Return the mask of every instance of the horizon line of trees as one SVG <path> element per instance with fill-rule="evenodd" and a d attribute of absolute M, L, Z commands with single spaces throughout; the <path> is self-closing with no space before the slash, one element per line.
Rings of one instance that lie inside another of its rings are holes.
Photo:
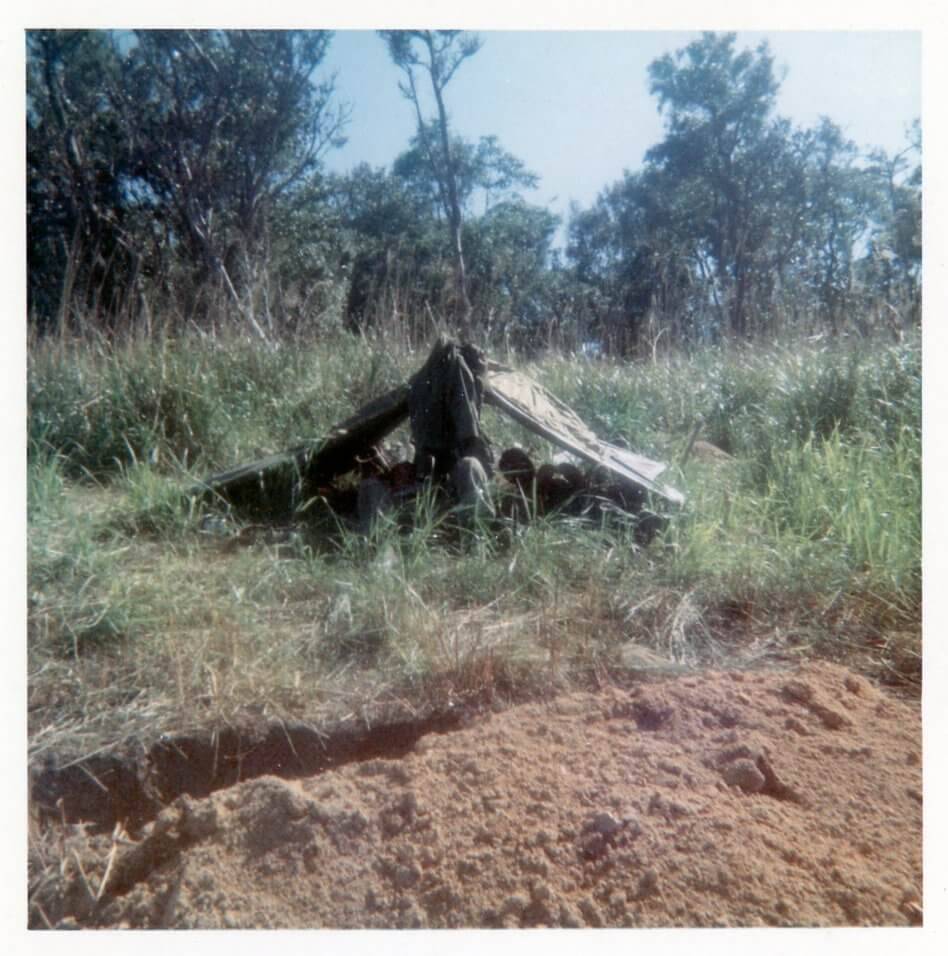
<path fill-rule="evenodd" d="M 27 32 L 27 227 L 29 328 L 40 335 L 64 329 L 218 328 L 237 321 L 263 339 L 338 326 L 428 338 L 434 324 L 482 341 L 502 341 L 529 350 L 552 344 L 632 355 L 662 346 L 759 339 L 793 332 L 870 333 L 878 325 L 898 331 L 921 321 L 921 125 L 916 119 L 901 153 L 859 150 L 829 118 L 806 130 L 775 114 L 780 84 L 768 46 L 737 50 L 735 35 L 710 33 L 649 65 L 649 88 L 665 121 L 664 138 L 647 152 L 640 167 L 604 188 L 591 207 L 570 209 L 565 249 L 554 248 L 559 217 L 525 198 L 540 179 L 487 132 L 474 143 L 458 135 L 450 122 L 450 80 L 481 46 L 480 38 L 458 31 L 383 31 L 379 36 L 402 75 L 400 87 L 416 120 L 416 132 L 390 167 L 357 166 L 344 175 L 326 172 L 325 154 L 343 143 L 349 111 L 321 69 L 333 35 L 328 31 L 40 30 Z"/>

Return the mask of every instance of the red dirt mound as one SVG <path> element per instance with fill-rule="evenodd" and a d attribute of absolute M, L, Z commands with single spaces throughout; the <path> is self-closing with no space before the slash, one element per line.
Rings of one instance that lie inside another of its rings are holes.
<path fill-rule="evenodd" d="M 374 759 L 294 782 L 261 776 L 199 800 L 181 797 L 148 826 L 140 843 L 115 847 L 107 836 L 88 838 L 57 899 L 36 895 L 44 920 L 61 925 L 153 927 L 400 927 L 904 925 L 921 922 L 922 824 L 920 713 L 916 703 L 893 698 L 841 667 L 813 662 L 795 670 L 698 674 L 594 693 L 575 693 L 479 718 L 457 732 L 426 736 L 402 759 Z"/>

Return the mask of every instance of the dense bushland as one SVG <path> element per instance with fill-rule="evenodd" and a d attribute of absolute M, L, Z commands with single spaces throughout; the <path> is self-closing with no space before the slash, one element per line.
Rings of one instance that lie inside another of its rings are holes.
<path fill-rule="evenodd" d="M 650 64 L 647 82 L 665 121 L 665 134 L 589 207 L 571 210 L 562 248 L 557 248 L 558 217 L 529 199 L 540 178 L 487 131 L 470 141 L 450 125 L 451 76 L 476 56 L 482 40 L 458 31 L 384 31 L 382 36 L 418 119 L 415 134 L 387 168 L 358 165 L 345 174 L 329 174 L 323 160 L 344 138 L 347 118 L 323 65 L 333 35 L 325 31 L 36 31 L 27 32 L 27 222 L 29 321 L 36 332 L 217 332 L 230 325 L 271 344 L 290 334 L 330 335 L 343 328 L 427 341 L 438 324 L 480 341 L 538 352 L 548 345 L 633 356 L 730 340 L 759 342 L 814 333 L 898 334 L 919 324 L 921 304 L 921 127 L 907 129 L 905 149 L 893 155 L 853 143 L 828 119 L 801 129 L 776 113 L 780 73 L 767 46 L 739 51 L 734 34 L 709 34 Z M 431 86 L 438 112 L 426 116 L 421 89 Z"/>

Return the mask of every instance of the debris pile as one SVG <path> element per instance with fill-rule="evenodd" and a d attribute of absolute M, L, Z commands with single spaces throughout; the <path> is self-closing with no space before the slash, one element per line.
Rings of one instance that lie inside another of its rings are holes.
<path fill-rule="evenodd" d="M 611 511 L 638 517 L 641 536 L 648 540 L 662 521 L 649 502 L 679 506 L 685 499 L 679 491 L 658 480 L 668 466 L 599 439 L 573 411 L 528 376 L 487 359 L 476 347 L 440 338 L 422 367 L 409 381 L 373 401 L 333 428 L 323 442 L 306 445 L 213 475 L 191 492 L 213 497 L 238 510 L 290 514 L 316 499 L 326 502 L 332 511 L 368 532 L 380 516 L 414 500 L 424 489 L 432 489 L 439 501 L 462 512 L 519 519 L 559 510 L 595 517 Z M 553 461 L 536 465 L 522 448 L 510 447 L 497 456 L 481 425 L 481 409 L 486 403 L 562 450 Z M 394 461 L 382 448 L 383 439 L 408 420 L 415 452 L 412 460 Z M 490 479 L 499 477 L 495 496 Z"/>

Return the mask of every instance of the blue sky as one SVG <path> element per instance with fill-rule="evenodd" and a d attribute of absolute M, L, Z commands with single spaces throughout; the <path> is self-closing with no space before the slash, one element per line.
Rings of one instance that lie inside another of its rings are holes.
<path fill-rule="evenodd" d="M 540 186 L 528 198 L 565 216 L 572 199 L 585 207 L 626 169 L 638 169 L 646 150 L 662 138 L 663 127 L 656 100 L 648 93 L 647 64 L 686 45 L 700 34 L 682 31 L 481 31 L 484 47 L 461 67 L 445 94 L 455 129 L 469 140 L 490 133 L 541 177 Z M 738 32 L 738 48 L 753 47 L 767 39 L 779 71 L 786 70 L 777 110 L 801 126 L 814 125 L 822 113 L 829 116 L 861 147 L 880 146 L 893 153 L 903 148 L 905 127 L 921 112 L 921 33 L 906 31 L 868 32 Z M 399 71 L 390 63 L 383 43 L 372 30 L 338 30 L 325 65 L 336 73 L 339 96 L 353 105 L 347 145 L 327 159 L 330 168 L 342 172 L 362 161 L 385 167 L 405 148 L 414 130 L 414 112 L 397 90 Z"/>

